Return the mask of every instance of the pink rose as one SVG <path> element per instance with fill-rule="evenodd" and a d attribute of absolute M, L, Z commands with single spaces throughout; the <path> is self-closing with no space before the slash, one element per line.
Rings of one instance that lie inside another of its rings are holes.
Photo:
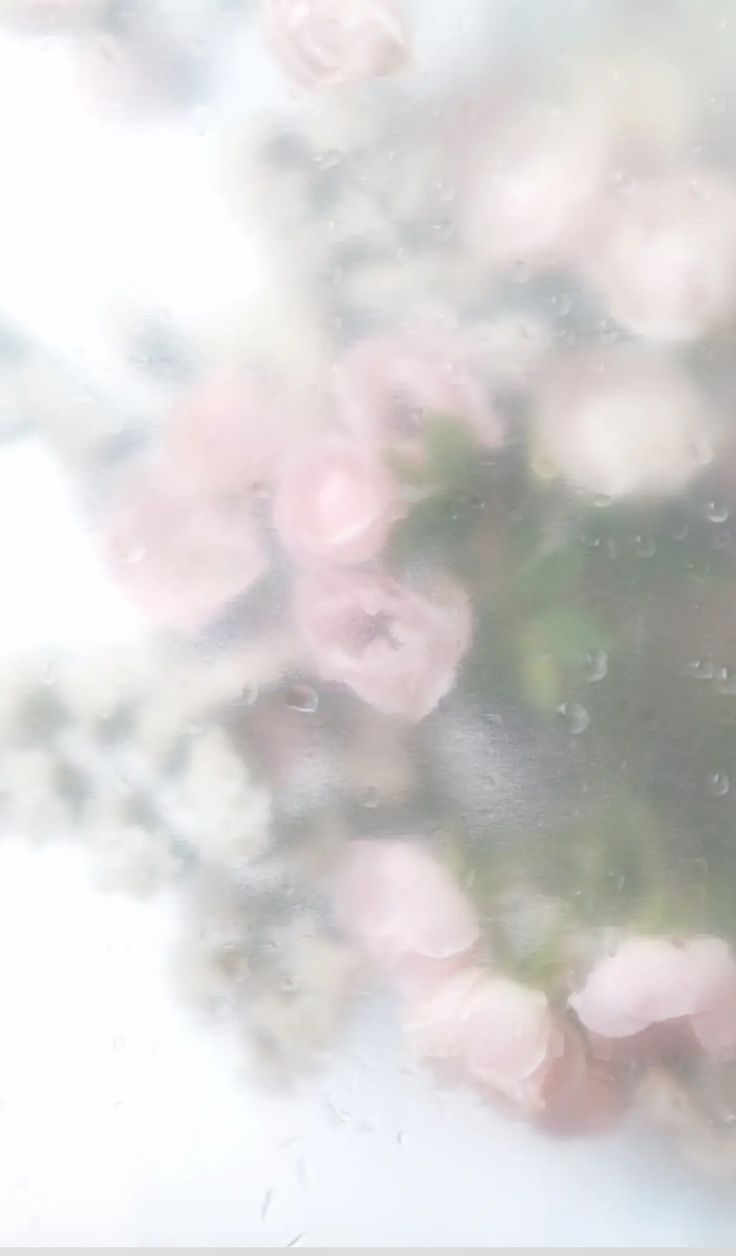
<path fill-rule="evenodd" d="M 479 934 L 477 917 L 469 902 L 439 862 L 418 842 L 402 839 L 352 841 L 338 870 L 334 887 L 336 914 L 344 929 L 375 962 L 387 969 L 404 985 L 414 989 L 444 970 L 437 962 L 450 960 L 468 951 L 477 941 Z"/>
<path fill-rule="evenodd" d="M 172 485 L 149 480 L 133 485 L 120 503 L 110 529 L 109 546 L 115 572 L 128 591 L 155 623 L 195 632 L 214 618 L 234 597 L 249 588 L 266 569 L 266 559 L 247 507 L 241 503 L 219 502 L 204 497 L 186 494 Z"/>
<path fill-rule="evenodd" d="M 468 246 L 494 265 L 521 264 L 548 264 L 566 260 L 579 246 L 596 195 L 602 186 L 608 159 L 608 131 L 605 118 L 595 111 L 554 110 L 549 104 L 537 104 L 512 113 L 502 109 L 499 123 L 490 120 L 487 128 L 467 152 L 463 217 L 464 233 Z"/>
<path fill-rule="evenodd" d="M 248 381 L 220 380 L 211 383 L 183 397 L 175 408 L 164 436 L 164 455 L 171 478 L 188 490 L 217 494 L 243 493 L 261 488 L 268 481 L 279 453 L 287 438 L 286 420 L 271 396 Z"/>
<path fill-rule="evenodd" d="M 657 339 L 683 341 L 699 338 L 736 308 L 736 184 L 713 173 L 679 173 L 638 185 L 624 195 L 611 196 L 602 205 L 584 270 L 605 301 L 613 317 L 631 332 Z"/>
<path fill-rule="evenodd" d="M 712 937 L 692 939 L 680 945 L 666 937 L 638 937 L 624 942 L 614 955 L 603 959 L 594 967 L 581 990 L 570 998 L 570 1005 L 589 1032 L 615 1040 L 635 1037 L 653 1026 L 672 1021 L 687 1022 L 696 1042 L 709 1053 L 727 1057 L 736 1053 L 736 958 L 725 941 Z"/>
<path fill-rule="evenodd" d="M 385 573 L 355 570 L 348 572 L 333 571 L 302 575 L 295 592 L 295 623 L 312 664 L 324 680 L 345 683 L 362 699 L 382 712 L 415 722 L 423 718 L 453 686 L 458 665 L 471 640 L 471 613 L 466 593 L 447 577 L 439 577 L 425 595 L 403 585 Z"/>
<path fill-rule="evenodd" d="M 551 1070 L 565 1050 L 565 1039 L 544 993 L 503 977 L 492 975 L 480 968 L 467 967 L 452 975 L 425 998 L 418 1001 L 409 1008 L 405 1025 L 409 1040 L 419 1055 L 438 1062 L 446 1061 L 459 1065 L 470 1081 L 510 1104 L 524 1116 L 537 1116 L 545 1110 L 545 1086 Z"/>
<path fill-rule="evenodd" d="M 490 447 L 499 446 L 504 436 L 504 424 L 492 406 L 480 375 L 470 365 L 468 354 L 451 338 L 440 338 L 429 333 L 422 336 L 378 337 L 360 342 L 344 354 L 334 369 L 334 388 L 341 420 L 356 437 L 376 443 L 382 449 L 395 452 L 414 462 L 422 462 L 425 452 L 427 418 L 436 415 L 457 419 L 467 424 L 481 443 Z"/>
<path fill-rule="evenodd" d="M 403 68 L 409 60 L 408 33 L 395 0 L 266 0 L 263 9 L 264 30 L 273 54 L 286 75 L 300 86 L 320 88 L 389 75 Z"/>
<path fill-rule="evenodd" d="M 284 547 L 299 561 L 343 564 L 361 562 L 374 556 L 382 549 L 393 522 L 399 515 L 391 476 L 371 449 L 341 438 L 328 438 L 303 449 L 287 460 L 277 480 L 274 498 L 274 521 Z"/>
<path fill-rule="evenodd" d="M 537 1118 L 537 1124 L 547 1131 L 559 1135 L 569 1135 L 598 1132 L 608 1129 L 620 1118 L 622 1111 L 622 1096 L 615 1074 L 608 1063 L 592 1055 L 581 1035 L 570 1023 L 563 1021 L 561 1026 L 564 1037 L 563 1051 L 552 1064 L 543 1083 L 544 1109 Z"/>

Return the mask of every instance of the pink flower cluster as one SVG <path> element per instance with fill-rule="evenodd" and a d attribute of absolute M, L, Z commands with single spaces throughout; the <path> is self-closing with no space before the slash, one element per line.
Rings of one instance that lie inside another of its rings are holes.
<path fill-rule="evenodd" d="M 614 954 L 601 960 L 594 968 L 583 987 L 570 998 L 570 1005 L 590 1033 L 611 1042 L 645 1047 L 649 1045 L 645 1036 L 655 1027 L 666 1027 L 670 1041 L 680 1047 L 687 1045 L 696 1046 L 716 1057 L 731 1058 L 736 1052 L 736 958 L 725 941 L 712 937 L 699 937 L 679 943 L 669 938 L 642 936 L 625 941 Z M 662 1035 L 656 1035 L 657 1046 L 663 1041 Z"/>
<path fill-rule="evenodd" d="M 453 685 L 458 665 L 471 640 L 471 614 L 467 594 L 444 574 L 427 575 L 419 587 L 394 577 L 379 560 L 393 526 L 407 512 L 406 490 L 390 465 L 390 455 L 400 452 L 417 467 L 426 459 L 427 419 L 436 414 L 463 422 L 490 448 L 500 443 L 504 432 L 471 356 L 455 339 L 384 336 L 355 346 L 334 367 L 330 410 L 316 422 L 297 419 L 293 408 L 247 381 L 218 383 L 190 396 L 177 407 L 163 438 L 158 465 L 124 495 L 111 529 L 111 546 L 117 573 L 154 621 L 189 631 L 201 629 L 235 597 L 248 589 L 269 567 L 265 502 L 270 499 L 270 521 L 285 556 L 295 565 L 293 621 L 308 663 L 322 679 L 348 686 L 363 700 L 388 714 L 411 721 L 421 720 Z"/>
<path fill-rule="evenodd" d="M 547 995 L 482 964 L 477 956 L 480 926 L 472 905 L 447 872 L 417 839 L 353 841 L 337 874 L 334 890 L 337 918 L 345 930 L 380 972 L 391 979 L 404 996 L 406 1037 L 415 1052 L 512 1111 L 556 1132 L 584 1131 L 608 1125 L 620 1111 L 620 1084 L 614 1068 L 618 1045 L 624 1040 L 643 1047 L 651 1027 L 666 1027 L 669 1037 L 656 1039 L 658 1052 L 688 1047 L 721 1059 L 736 1056 L 736 958 L 724 940 L 698 937 L 680 944 L 665 937 L 632 938 L 594 966 L 582 988 L 568 999 L 571 1014 L 552 1006 Z"/>
<path fill-rule="evenodd" d="M 405 1031 L 411 1047 L 422 1058 L 464 1080 L 497 1103 L 548 1128 L 559 1130 L 589 1129 L 608 1121 L 615 1111 L 616 1097 L 611 1077 L 602 1064 L 592 1058 L 571 1022 L 552 1008 L 546 995 L 480 964 L 475 952 L 481 932 L 473 906 L 441 865 L 417 840 L 396 839 L 353 841 L 337 876 L 335 890 L 336 915 L 344 928 L 381 972 L 393 979 L 405 998 Z"/>

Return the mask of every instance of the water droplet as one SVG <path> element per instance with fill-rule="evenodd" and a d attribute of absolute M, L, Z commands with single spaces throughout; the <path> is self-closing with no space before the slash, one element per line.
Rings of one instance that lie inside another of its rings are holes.
<path fill-rule="evenodd" d="M 280 988 L 284 993 L 291 994 L 298 992 L 298 984 L 293 977 L 288 976 L 284 976 L 280 983 Z"/>
<path fill-rule="evenodd" d="M 343 153 L 336 149 L 328 149 L 317 155 L 316 163 L 321 169 L 326 170 L 332 169 L 341 163 L 344 157 Z"/>
<path fill-rule="evenodd" d="M 725 96 L 721 95 L 712 95 L 709 99 L 709 103 L 713 112 L 719 115 L 725 113 L 727 105 Z"/>
<path fill-rule="evenodd" d="M 529 264 L 522 260 L 518 260 L 513 264 L 512 273 L 513 281 L 519 284 L 525 284 L 529 281 L 531 272 Z"/>
<path fill-rule="evenodd" d="M 613 181 L 616 191 L 623 195 L 630 195 L 636 190 L 638 183 L 634 174 L 630 171 L 619 168 L 613 173 Z"/>
<path fill-rule="evenodd" d="M 705 657 L 688 663 L 687 668 L 688 673 L 696 679 L 709 681 L 713 679 L 715 675 L 715 665 L 712 658 Z"/>
<path fill-rule="evenodd" d="M 396 1136 L 396 1140 L 398 1145 L 402 1146 L 406 1144 L 407 1140 L 407 1135 L 405 1131 L 398 1131 Z"/>
<path fill-rule="evenodd" d="M 378 807 L 379 803 L 379 796 L 378 792 L 375 788 L 371 787 L 364 791 L 362 798 L 363 805 L 367 808 L 374 809 Z"/>
<path fill-rule="evenodd" d="M 457 196 L 457 190 L 454 186 L 446 184 L 441 180 L 436 184 L 439 200 L 443 203 L 448 204 L 453 202 Z"/>
<path fill-rule="evenodd" d="M 593 498 L 593 505 L 599 509 L 604 509 L 610 507 L 613 499 L 609 496 L 605 494 L 596 494 Z"/>
<path fill-rule="evenodd" d="M 596 682 L 605 678 L 608 672 L 608 655 L 606 651 L 600 648 L 596 648 L 588 651 L 585 659 L 583 671 L 586 679 L 591 682 Z"/>
<path fill-rule="evenodd" d="M 716 679 L 717 690 L 721 695 L 728 696 L 736 695 L 736 668 L 720 667 L 717 672 Z"/>
<path fill-rule="evenodd" d="M 297 684 L 290 687 L 286 695 L 286 705 L 292 709 L 305 713 L 313 713 L 318 709 L 319 701 L 317 693 L 311 686 L 304 684 Z"/>
<path fill-rule="evenodd" d="M 556 313 L 559 317 L 564 317 L 570 314 L 572 307 L 572 298 L 567 294 L 560 294 L 555 298 L 554 302 Z"/>
<path fill-rule="evenodd" d="M 431 224 L 431 230 L 432 238 L 441 243 L 448 243 L 453 237 L 455 230 L 455 225 L 452 219 L 444 219 Z"/>
<path fill-rule="evenodd" d="M 689 534 L 689 528 L 687 524 L 683 522 L 674 529 L 672 533 L 672 539 L 677 542 L 680 542 L 685 540 Z"/>
<path fill-rule="evenodd" d="M 724 796 L 729 792 L 730 786 L 729 776 L 724 772 L 716 772 L 709 775 L 707 782 L 708 792 L 712 795 L 718 797 Z"/>
<path fill-rule="evenodd" d="M 569 702 L 563 704 L 558 708 L 559 712 L 563 717 L 568 727 L 568 730 L 575 736 L 580 735 L 586 731 L 590 724 L 590 715 L 586 709 L 582 704 L 575 702 Z"/>
<path fill-rule="evenodd" d="M 258 698 L 259 694 L 259 687 L 256 685 L 249 685 L 244 687 L 241 693 L 240 700 L 243 705 L 251 706 L 254 705 Z"/>
<path fill-rule="evenodd" d="M 635 546 L 637 554 L 641 557 L 647 559 L 653 557 L 656 551 L 656 544 L 653 537 L 648 534 L 643 533 L 637 535 L 635 539 Z"/>
<path fill-rule="evenodd" d="M 301 1232 L 293 1237 L 286 1245 L 287 1248 L 291 1248 L 296 1247 L 300 1245 L 305 1236 L 305 1232 Z"/>
<path fill-rule="evenodd" d="M 270 1188 L 265 1192 L 261 1207 L 261 1219 L 265 1220 L 270 1210 L 274 1194 L 274 1188 Z"/>
<path fill-rule="evenodd" d="M 709 521 L 715 523 L 722 523 L 728 520 L 730 512 L 729 507 L 723 503 L 715 501 L 710 501 L 705 504 L 704 511 L 705 518 Z"/>

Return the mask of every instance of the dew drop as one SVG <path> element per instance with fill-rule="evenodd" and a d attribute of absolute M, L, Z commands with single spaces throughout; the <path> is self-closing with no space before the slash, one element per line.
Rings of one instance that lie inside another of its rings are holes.
<path fill-rule="evenodd" d="M 317 155 L 316 163 L 322 170 L 331 170 L 341 163 L 344 155 L 338 149 L 328 149 Z"/>
<path fill-rule="evenodd" d="M 724 772 L 716 772 L 709 775 L 707 782 L 708 792 L 712 795 L 718 797 L 724 796 L 729 792 L 730 786 L 729 776 Z"/>
<path fill-rule="evenodd" d="M 731 696 L 736 695 L 736 668 L 720 667 L 717 672 L 716 681 L 717 689 L 720 694 L 726 696 Z"/>
<path fill-rule="evenodd" d="M 687 668 L 688 673 L 696 679 L 709 681 L 713 679 L 715 675 L 715 666 L 714 661 L 710 658 L 705 657 L 688 663 Z"/>
<path fill-rule="evenodd" d="M 729 517 L 730 511 L 728 506 L 722 503 L 715 501 L 710 501 L 705 504 L 704 511 L 705 518 L 709 521 L 715 523 L 722 523 L 727 521 Z"/>
<path fill-rule="evenodd" d="M 598 509 L 604 509 L 610 507 L 613 499 L 609 496 L 605 494 L 596 494 L 593 499 L 593 505 Z"/>
<path fill-rule="evenodd" d="M 590 724 L 590 716 L 587 710 L 582 704 L 575 702 L 569 702 L 563 704 L 558 708 L 559 712 L 563 717 L 567 725 L 569 731 L 575 736 L 580 735 L 586 731 Z"/>
<path fill-rule="evenodd" d="M 637 554 L 641 557 L 647 559 L 653 557 L 656 551 L 656 544 L 653 537 L 647 534 L 638 534 L 635 539 L 635 545 Z"/>
<path fill-rule="evenodd" d="M 588 651 L 586 655 L 583 670 L 585 678 L 591 682 L 596 682 L 605 678 L 608 672 L 608 655 L 606 651 L 600 648 L 596 648 Z"/>
<path fill-rule="evenodd" d="M 446 184 L 441 180 L 436 184 L 439 200 L 443 203 L 448 204 L 453 202 L 457 196 L 457 190 L 453 185 Z"/>
<path fill-rule="evenodd" d="M 319 701 L 317 693 L 311 686 L 304 684 L 297 684 L 290 687 L 286 695 L 286 705 L 290 708 L 305 713 L 313 713 L 318 709 Z"/>

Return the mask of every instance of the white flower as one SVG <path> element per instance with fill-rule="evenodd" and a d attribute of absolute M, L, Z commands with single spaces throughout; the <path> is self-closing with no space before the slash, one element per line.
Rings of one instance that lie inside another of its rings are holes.
<path fill-rule="evenodd" d="M 137 897 L 147 897 L 159 889 L 176 874 L 178 864 L 166 834 L 158 830 L 151 830 L 126 818 L 124 807 L 115 799 L 94 800 L 85 810 L 83 822 L 87 830 L 93 864 L 92 877 L 100 889 L 127 892 Z"/>
<path fill-rule="evenodd" d="M 152 690 L 143 705 L 133 733 L 134 741 L 147 757 L 164 758 L 171 752 L 193 722 L 214 708 L 241 699 L 247 702 L 257 691 L 260 686 L 272 683 L 284 674 L 295 652 L 295 646 L 287 634 L 279 632 L 270 634 L 238 648 L 236 652 L 225 654 L 219 653 L 213 658 L 199 657 L 187 660 L 168 660 L 160 662 Z"/>
<path fill-rule="evenodd" d="M 48 683 L 53 673 L 53 662 L 47 656 L 34 654 L 27 656 L 11 656 L 5 660 L 5 665 L 0 678 L 0 737 L 9 739 L 21 731 L 24 713 L 34 693 Z"/>
<path fill-rule="evenodd" d="M 579 490 L 616 499 L 632 496 L 665 497 L 683 488 L 712 460 L 715 432 L 709 405 L 690 378 L 671 360 L 644 349 L 625 347 L 598 352 L 580 352 L 561 360 L 545 377 L 540 388 L 536 418 L 536 461 L 543 472 L 559 472 Z"/>
<path fill-rule="evenodd" d="M 214 725 L 196 738 L 191 746 L 178 793 L 183 816 L 188 820 L 187 836 L 205 860 L 236 867 L 246 865 L 263 854 L 269 847 L 272 804 L 270 792 L 253 782 L 247 767 L 232 747 L 226 733 Z"/>
<path fill-rule="evenodd" d="M 639 184 L 602 201 L 583 270 L 606 302 L 614 319 L 629 330 L 655 339 L 685 341 L 700 337 L 736 308 L 736 184 L 710 171 L 681 171 Z"/>
<path fill-rule="evenodd" d="M 64 701 L 74 719 L 85 725 L 99 723 L 123 708 L 139 701 L 149 692 L 155 676 L 155 659 L 144 645 L 131 644 L 98 652 L 71 655 L 60 658 L 51 675 L 50 683 L 60 699 Z"/>
<path fill-rule="evenodd" d="M 293 1069 L 314 1053 L 327 1047 L 339 1028 L 351 989 L 356 965 L 354 954 L 344 943 L 318 932 L 312 923 L 297 919 L 284 928 L 275 930 L 271 939 L 278 962 L 256 973 L 249 995 L 247 1007 L 248 1022 L 255 1037 L 255 1048 L 261 1064 L 272 1070 Z"/>
<path fill-rule="evenodd" d="M 537 102 L 515 112 L 501 111 L 501 123 L 492 123 L 466 154 L 467 172 L 463 216 L 465 238 L 471 250 L 496 263 L 522 262 L 531 264 L 558 261 L 579 245 L 579 235 L 604 178 L 609 148 L 606 122 L 599 112 L 578 106 L 564 110 Z"/>
<path fill-rule="evenodd" d="M 233 1008 L 250 976 L 249 956 L 253 943 L 249 918 L 242 899 L 235 888 L 217 873 L 209 870 L 196 874 L 192 884 L 184 935 L 175 952 L 173 968 L 175 981 L 180 994 L 190 1003 L 204 1012 L 219 1004 Z"/>
<path fill-rule="evenodd" d="M 68 799 L 64 796 L 55 755 L 51 751 L 34 747 L 4 750 L 2 757 L 2 776 L 0 780 L 0 803 L 6 828 L 23 836 L 44 837 L 58 835 L 59 831 L 68 829 L 70 822 L 70 808 Z"/>

